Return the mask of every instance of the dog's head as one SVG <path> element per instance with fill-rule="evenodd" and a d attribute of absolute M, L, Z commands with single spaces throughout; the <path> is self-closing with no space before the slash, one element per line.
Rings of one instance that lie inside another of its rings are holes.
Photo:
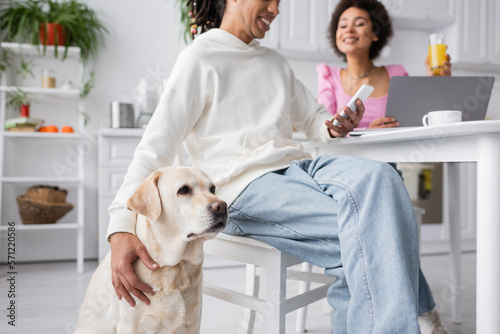
<path fill-rule="evenodd" d="M 127 203 L 128 208 L 147 218 L 146 227 L 151 233 L 145 233 L 150 240 L 140 240 L 144 243 L 152 242 L 148 250 L 156 254 L 156 260 L 161 265 L 174 265 L 182 259 L 185 252 L 196 252 L 202 254 L 202 249 L 196 249 L 202 246 L 203 241 L 213 238 L 225 227 L 228 219 L 227 204 L 215 196 L 215 186 L 201 170 L 187 167 L 166 167 L 157 170 L 145 179 Z"/>

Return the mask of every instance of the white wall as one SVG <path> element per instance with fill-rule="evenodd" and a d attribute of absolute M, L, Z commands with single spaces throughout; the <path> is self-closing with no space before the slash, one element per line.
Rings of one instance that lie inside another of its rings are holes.
<path fill-rule="evenodd" d="M 106 49 L 101 51 L 94 66 L 96 75 L 95 87 L 85 103 L 85 109 L 93 119 L 88 126 L 89 134 L 89 140 L 92 144 L 94 149 L 86 156 L 86 181 L 85 194 L 86 206 L 85 214 L 86 234 L 85 255 L 88 259 L 97 257 L 97 172 L 98 168 L 96 140 L 99 128 L 109 124 L 109 106 L 111 101 L 120 98 L 122 94 L 130 94 L 138 83 L 139 78 L 146 75 L 152 71 L 168 72 L 172 67 L 180 50 L 184 47 L 184 43 L 179 34 L 180 27 L 176 0 L 86 0 L 87 4 L 101 13 L 107 26 L 111 28 L 112 32 L 107 41 Z"/>

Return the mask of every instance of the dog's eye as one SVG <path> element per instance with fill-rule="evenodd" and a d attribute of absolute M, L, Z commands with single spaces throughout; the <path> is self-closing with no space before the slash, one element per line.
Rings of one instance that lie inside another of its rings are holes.
<path fill-rule="evenodd" d="M 216 190 L 215 186 L 213 186 L 210 188 L 210 192 L 213 194 L 215 194 L 215 190 Z"/>
<path fill-rule="evenodd" d="M 179 195 L 186 195 L 190 193 L 191 193 L 191 188 L 188 186 L 184 186 L 180 188 L 177 193 Z"/>

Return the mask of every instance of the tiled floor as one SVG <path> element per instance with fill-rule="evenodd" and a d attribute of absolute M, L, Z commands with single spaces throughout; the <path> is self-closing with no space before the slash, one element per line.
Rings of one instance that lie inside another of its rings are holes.
<path fill-rule="evenodd" d="M 7 325 L 6 308 L 8 304 L 6 266 L 1 266 L 0 271 L 0 317 L 0 333 L 47 334 L 68 334 L 73 332 L 80 304 L 82 300 L 89 280 L 97 262 L 85 262 L 85 274 L 77 275 L 75 262 L 22 264 L 17 266 L 16 305 L 16 327 Z M 451 324 L 451 314 L 449 302 L 449 290 L 448 255 L 422 256 L 422 268 L 428 279 L 438 307 L 451 333 L 458 334 L 475 334 L 475 253 L 462 255 L 463 273 L 463 285 L 462 289 L 464 322 L 460 325 Z M 225 302 L 205 296 L 203 305 L 202 328 L 201 334 L 239 334 L 242 321 L 242 309 Z M 205 269 L 205 280 L 221 282 L 228 287 L 243 288 L 244 268 L 240 267 Z M 310 306 L 307 321 L 308 333 L 330 334 L 329 316 L 324 313 L 324 302 L 318 302 Z M 295 314 L 291 313 L 287 318 L 287 333 L 294 333 Z M 290 290 L 295 287 L 291 283 Z"/>

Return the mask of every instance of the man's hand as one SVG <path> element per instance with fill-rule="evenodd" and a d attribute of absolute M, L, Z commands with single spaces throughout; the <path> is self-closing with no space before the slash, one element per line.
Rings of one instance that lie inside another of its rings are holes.
<path fill-rule="evenodd" d="M 368 128 L 390 128 L 397 127 L 401 124 L 400 123 L 396 121 L 396 119 L 392 117 L 379 117 L 375 119 L 370 123 Z"/>
<path fill-rule="evenodd" d="M 349 132 L 358 127 L 361 120 L 363 116 L 365 111 L 365 107 L 360 99 L 356 100 L 357 110 L 358 111 L 354 112 L 349 108 L 344 106 L 344 111 L 349 119 L 345 119 L 338 112 L 331 121 L 329 120 L 325 121 L 326 126 L 327 125 L 330 136 L 333 138 L 346 136 Z M 341 123 L 341 126 L 336 126 L 332 124 L 334 119 Z"/>
<path fill-rule="evenodd" d="M 111 238 L 111 257 L 112 283 L 119 300 L 123 297 L 132 307 L 135 306 L 135 301 L 130 294 L 132 294 L 149 306 L 150 301 L 145 293 L 153 295 L 154 293 L 153 289 L 139 280 L 133 269 L 132 264 L 139 257 L 148 269 L 154 270 L 159 267 L 150 256 L 141 241 L 135 236 L 131 234 L 122 232 L 113 234 Z"/>

